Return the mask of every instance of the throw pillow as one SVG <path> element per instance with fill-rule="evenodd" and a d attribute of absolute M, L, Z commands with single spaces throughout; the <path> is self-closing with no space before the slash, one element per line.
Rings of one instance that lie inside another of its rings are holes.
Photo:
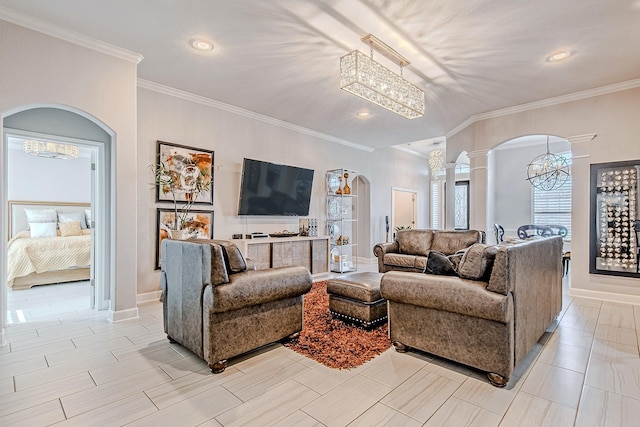
<path fill-rule="evenodd" d="M 87 228 L 91 228 L 92 213 L 91 209 L 86 209 L 84 210 L 86 225 L 87 223 Z"/>
<path fill-rule="evenodd" d="M 85 216 L 84 212 L 67 212 L 63 213 L 58 213 L 58 223 L 78 222 L 82 230 L 87 228 L 85 220 Z"/>
<path fill-rule="evenodd" d="M 425 273 L 429 274 L 440 275 L 455 275 L 456 273 L 453 264 L 445 254 L 435 251 L 430 251 L 429 255 L 428 255 Z"/>
<path fill-rule="evenodd" d="M 33 222 L 35 223 L 29 223 L 29 228 L 31 233 L 31 237 L 34 238 L 53 237 L 57 237 L 57 231 L 55 222 L 51 222 L 43 223 Z"/>
<path fill-rule="evenodd" d="M 453 265 L 454 269 L 457 273 L 459 266 L 461 260 L 465 253 L 466 253 L 467 249 L 462 249 L 451 255 L 447 256 L 450 261 Z"/>
<path fill-rule="evenodd" d="M 396 240 L 399 246 L 399 252 L 405 254 L 428 256 L 430 250 L 433 233 L 432 230 L 401 230 L 396 232 Z"/>
<path fill-rule="evenodd" d="M 495 246 L 490 246 L 480 243 L 476 243 L 467 249 L 459 264 L 458 273 L 460 277 L 473 280 L 487 280 L 490 275 L 493 264 L 498 248 Z"/>
<path fill-rule="evenodd" d="M 72 236 L 82 236 L 82 231 L 80 222 L 75 221 L 73 222 L 67 222 L 65 223 L 61 222 L 58 224 L 61 236 L 63 237 Z"/>

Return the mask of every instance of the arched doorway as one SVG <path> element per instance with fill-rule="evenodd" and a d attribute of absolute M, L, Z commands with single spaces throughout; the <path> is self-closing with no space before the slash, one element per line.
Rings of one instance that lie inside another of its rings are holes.
<path fill-rule="evenodd" d="M 111 251 L 111 200 L 114 200 L 111 188 L 111 162 L 114 134 L 111 129 L 95 118 L 83 112 L 67 106 L 49 105 L 31 105 L 12 110 L 3 115 L 2 164 L 2 191 L 3 229 L 8 230 L 7 214 L 8 180 L 8 142 L 10 137 L 44 139 L 81 145 L 90 150 L 92 167 L 92 195 L 91 206 L 96 226 L 93 232 L 94 259 L 95 307 L 100 310 L 109 309 L 109 302 L 114 291 L 111 279 L 113 261 Z M 7 278 L 6 263 L 2 261 L 0 285 L 3 289 L 0 293 L 2 313 L 0 319 L 2 323 L 2 339 L 4 344 L 4 329 L 7 324 Z M 0 257 L 6 261 L 7 257 L 6 244 L 0 248 Z"/>

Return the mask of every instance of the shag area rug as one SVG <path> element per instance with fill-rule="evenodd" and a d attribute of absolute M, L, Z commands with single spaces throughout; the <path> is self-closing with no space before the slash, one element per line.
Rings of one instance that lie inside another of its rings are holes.
<path fill-rule="evenodd" d="M 333 319 L 329 311 L 329 301 L 326 289 L 326 281 L 321 281 L 313 284 L 311 291 L 304 298 L 304 325 L 299 337 L 287 342 L 285 346 L 330 368 L 343 369 L 350 369 L 359 366 L 372 359 L 386 350 L 392 345 L 387 335 L 387 324 L 368 330 Z"/>

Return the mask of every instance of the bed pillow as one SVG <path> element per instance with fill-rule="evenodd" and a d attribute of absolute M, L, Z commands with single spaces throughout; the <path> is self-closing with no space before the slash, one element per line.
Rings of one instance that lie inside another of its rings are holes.
<path fill-rule="evenodd" d="M 65 223 L 61 222 L 58 224 L 61 236 L 63 237 L 74 236 L 79 236 L 83 235 L 81 227 L 81 223 L 77 221 L 73 221 L 71 222 L 67 222 Z"/>
<path fill-rule="evenodd" d="M 56 237 L 57 235 L 57 231 L 56 226 L 58 225 L 54 222 L 43 223 L 33 222 L 34 223 L 29 223 L 29 227 L 31 232 L 31 238 Z"/>
<path fill-rule="evenodd" d="M 87 228 L 91 228 L 91 226 L 92 214 L 91 209 L 85 209 L 84 211 Z"/>
<path fill-rule="evenodd" d="M 25 208 L 24 210 L 27 218 L 27 223 L 52 223 L 56 224 L 58 222 L 56 209 L 51 208 L 45 209 L 29 209 Z"/>
<path fill-rule="evenodd" d="M 58 213 L 58 223 L 78 222 L 82 230 L 87 228 L 85 220 L 85 216 L 84 212 L 69 212 L 65 213 Z"/>

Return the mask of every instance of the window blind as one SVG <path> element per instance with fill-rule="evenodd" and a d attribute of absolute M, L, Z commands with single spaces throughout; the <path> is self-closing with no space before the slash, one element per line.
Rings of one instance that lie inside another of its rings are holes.
<path fill-rule="evenodd" d="M 440 187 L 439 182 L 435 181 L 431 181 L 431 228 L 435 230 L 440 229 Z"/>
<path fill-rule="evenodd" d="M 543 190 L 533 187 L 533 223 L 539 225 L 557 224 L 565 226 L 568 230 L 567 240 L 571 240 L 571 213 L 572 207 L 571 200 L 572 178 L 570 175 L 568 179 L 561 187 L 548 191 Z M 570 162 L 570 153 L 557 154 L 566 158 Z"/>

